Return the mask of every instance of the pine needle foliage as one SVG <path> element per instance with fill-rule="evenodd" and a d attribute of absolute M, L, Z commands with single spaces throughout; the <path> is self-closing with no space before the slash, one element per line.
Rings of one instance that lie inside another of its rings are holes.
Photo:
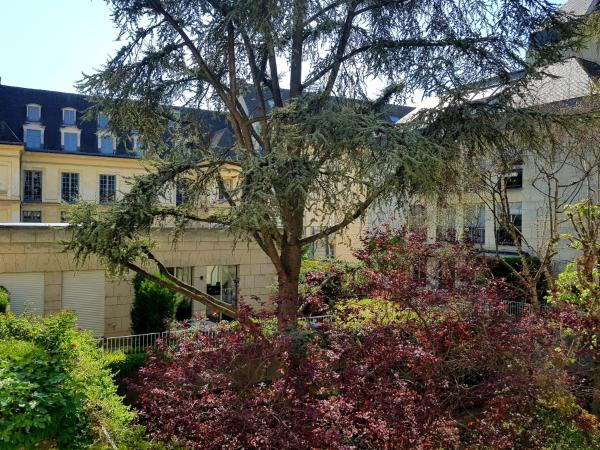
<path fill-rule="evenodd" d="M 539 0 L 221 0 L 108 0 L 123 46 L 98 72 L 84 76 L 78 87 L 96 102 L 90 116 L 102 111 L 110 117 L 112 131 L 123 137 L 135 130 L 144 143 L 152 171 L 133 179 L 130 193 L 102 214 L 90 205 L 82 205 L 73 212 L 74 236 L 68 247 L 81 259 L 93 254 L 103 259 L 114 271 L 133 270 L 147 278 L 150 274 L 141 267 L 145 259 L 161 265 L 152 255 L 151 228 L 167 221 L 182 233 L 190 223 L 207 222 L 228 228 L 237 238 L 254 240 L 270 258 L 277 272 L 280 298 L 279 315 L 281 325 L 291 323 L 299 308 L 298 283 L 303 246 L 343 230 L 354 221 L 362 218 L 373 204 L 413 193 L 436 196 L 450 191 L 465 164 L 464 154 L 474 161 L 497 146 L 528 145 L 541 150 L 552 139 L 547 129 L 570 129 L 589 120 L 590 115 L 545 112 L 526 104 L 526 82 L 544 76 L 543 68 L 562 59 L 566 49 L 577 47 L 584 35 L 581 19 L 562 14 L 551 1 Z M 235 138 L 234 148 L 222 149 L 207 134 L 208 124 L 198 120 L 197 108 L 207 106 L 226 115 Z M 439 105 L 397 125 L 389 122 L 391 103 L 401 103 L 420 95 L 438 97 Z M 185 179 L 187 203 L 173 208 L 164 206 L 164 190 Z M 179 280 L 170 280 L 180 293 L 206 303 L 212 300 Z M 230 207 L 215 212 L 205 200 L 217 187 Z M 375 78 L 385 87 L 377 99 L 368 101 L 367 92 Z M 227 187 L 222 171 L 233 164 L 237 169 L 237 182 Z M 318 233 L 304 235 L 309 213 L 321 225 Z M 484 101 L 475 94 L 482 90 L 482 80 L 495 80 Z M 243 106 L 248 98 L 257 106 L 251 112 Z"/>

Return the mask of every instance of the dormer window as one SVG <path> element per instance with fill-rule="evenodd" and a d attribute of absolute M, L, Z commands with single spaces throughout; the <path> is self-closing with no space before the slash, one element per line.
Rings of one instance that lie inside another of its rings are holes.
<path fill-rule="evenodd" d="M 23 139 L 25 148 L 35 150 L 42 149 L 44 146 L 44 127 L 38 123 L 28 123 L 23 126 Z"/>
<path fill-rule="evenodd" d="M 112 134 L 106 132 L 98 134 L 98 148 L 101 154 L 109 154 L 111 155 L 115 153 L 116 149 L 116 140 Z"/>
<path fill-rule="evenodd" d="M 63 124 L 66 125 L 75 125 L 76 123 L 76 110 L 72 108 L 63 108 L 62 112 L 63 114 L 62 118 L 63 120 Z"/>
<path fill-rule="evenodd" d="M 26 107 L 26 115 L 27 121 L 32 122 L 39 122 L 41 118 L 41 106 L 37 104 L 28 104 Z"/>
<path fill-rule="evenodd" d="M 98 129 L 104 129 L 108 128 L 109 122 L 108 116 L 107 116 L 104 114 L 100 114 L 98 117 L 98 121 L 97 126 L 98 124 Z"/>
<path fill-rule="evenodd" d="M 63 129 L 65 130 L 61 130 L 61 136 L 62 142 L 61 142 L 63 150 L 68 151 L 78 151 L 80 147 L 80 131 L 78 130 L 72 131 L 68 131 L 68 129 Z"/>
<path fill-rule="evenodd" d="M 132 137 L 132 147 L 133 153 L 137 156 L 142 156 L 143 144 L 138 135 L 134 134 Z"/>

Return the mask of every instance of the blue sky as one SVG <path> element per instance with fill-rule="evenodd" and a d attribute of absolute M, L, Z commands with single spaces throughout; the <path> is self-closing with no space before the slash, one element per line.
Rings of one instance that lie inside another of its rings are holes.
<path fill-rule="evenodd" d="M 108 6 L 101 0 L 2 0 L 1 12 L 0 37 L 2 44 L 0 64 L 0 76 L 4 85 L 8 85 L 69 92 L 76 92 L 74 82 L 82 78 L 82 72 L 90 73 L 105 62 L 108 55 L 113 53 L 119 47 L 119 43 L 115 41 L 118 31 L 113 27 Z"/>
<path fill-rule="evenodd" d="M 82 72 L 90 73 L 102 65 L 110 54 L 114 54 L 119 45 L 116 40 L 118 32 L 113 26 L 109 8 L 103 0 L 0 0 L 2 16 L 0 27 L 0 41 L 2 45 L 0 64 L 0 75 L 2 84 L 23 87 L 71 92 L 77 92 L 73 84 L 82 77 Z M 556 4 L 562 4 L 564 0 L 556 0 Z"/>

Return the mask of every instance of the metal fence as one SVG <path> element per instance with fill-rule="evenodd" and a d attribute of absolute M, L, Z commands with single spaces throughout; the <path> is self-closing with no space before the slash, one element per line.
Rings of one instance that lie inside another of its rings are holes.
<path fill-rule="evenodd" d="M 214 327 L 196 327 L 192 326 L 191 328 L 152 333 L 113 337 L 105 337 L 97 339 L 98 344 L 103 347 L 105 351 L 110 352 L 120 351 L 133 352 L 140 352 L 157 345 L 157 340 L 169 345 L 174 345 L 185 333 L 201 333 L 207 336 L 213 336 L 217 333 Z M 331 321 L 331 316 L 327 315 L 321 316 L 304 317 L 299 319 L 301 322 L 305 322 L 314 328 L 317 324 Z"/>
<path fill-rule="evenodd" d="M 170 345 L 174 344 L 186 333 L 195 333 L 199 332 L 207 336 L 214 336 L 217 330 L 205 326 L 204 328 L 200 327 L 192 327 L 187 329 L 173 330 L 162 332 L 113 337 L 106 337 L 97 339 L 98 343 L 108 352 L 120 351 L 135 352 L 140 352 L 157 345 L 157 340 Z M 504 301 L 506 313 L 517 317 L 527 314 L 532 314 L 535 312 L 531 304 L 512 301 Z M 301 322 L 305 322 L 315 329 L 320 323 L 327 323 L 331 322 L 333 316 L 329 315 L 305 317 L 297 319 Z M 544 305 L 539 309 L 543 313 L 551 310 L 549 306 Z"/>

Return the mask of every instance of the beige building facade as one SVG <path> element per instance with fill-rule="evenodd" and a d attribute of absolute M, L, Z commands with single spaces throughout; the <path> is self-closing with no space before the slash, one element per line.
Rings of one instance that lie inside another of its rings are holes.
<path fill-rule="evenodd" d="M 128 141 L 118 140 L 111 134 L 108 117 L 99 116 L 96 123 L 83 115 L 88 105 L 84 96 L 0 85 L 0 284 L 10 291 L 12 312 L 23 313 L 51 314 L 66 308 L 75 311 L 83 328 L 91 330 L 96 336 L 119 336 L 131 334 L 130 313 L 133 300 L 132 276 L 111 277 L 99 261 L 92 258 L 78 267 L 72 255 L 63 251 L 65 241 L 70 237 L 66 221 L 71 204 L 81 201 L 110 205 L 129 191 L 129 178 L 151 169 L 135 139 Z M 165 229 L 156 229 L 153 236 L 158 245 L 152 252 L 174 275 L 204 292 L 236 307 L 242 300 L 257 309 L 274 309 L 272 296 L 276 281 L 274 266 L 254 242 L 236 242 L 224 229 L 196 226 L 186 230 L 174 244 L 168 224 Z M 351 258 L 363 225 L 355 222 L 346 232 L 327 241 L 314 243 L 309 252 L 313 258 Z M 223 148 L 231 145 L 226 118 L 209 111 L 198 111 L 211 126 L 206 132 L 215 137 L 213 145 Z M 174 186 L 163 193 L 164 204 L 175 206 L 185 203 L 185 195 Z M 233 163 L 223 167 L 221 175 L 226 183 L 235 183 L 239 167 Z M 216 192 L 201 202 L 209 208 L 226 208 L 225 200 Z M 193 302 L 193 313 L 209 313 L 201 303 Z M 315 221 L 307 218 L 307 233 L 314 232 Z"/>
<path fill-rule="evenodd" d="M 90 330 L 97 336 L 120 336 L 130 334 L 130 312 L 133 299 L 133 289 L 130 276 L 112 277 L 106 273 L 103 266 L 94 257 L 81 266 L 77 265 L 72 254 L 63 252 L 63 241 L 67 240 L 70 233 L 64 224 L 0 224 L 0 284 L 9 290 L 11 297 L 11 310 L 16 313 L 52 314 L 67 308 L 75 312 L 82 327 Z M 186 270 L 191 276 L 193 285 L 205 292 L 212 276 L 218 268 L 235 268 L 238 280 L 237 293 L 242 300 L 257 309 L 273 308 L 269 300 L 275 280 L 273 266 L 263 252 L 254 244 L 239 243 L 236 247 L 225 231 L 213 229 L 195 229 L 188 232 L 175 244 L 168 231 L 157 231 L 154 236 L 157 243 L 155 254 L 169 267 Z M 202 304 L 194 302 L 193 311 L 197 314 L 205 314 L 206 310 Z"/>

